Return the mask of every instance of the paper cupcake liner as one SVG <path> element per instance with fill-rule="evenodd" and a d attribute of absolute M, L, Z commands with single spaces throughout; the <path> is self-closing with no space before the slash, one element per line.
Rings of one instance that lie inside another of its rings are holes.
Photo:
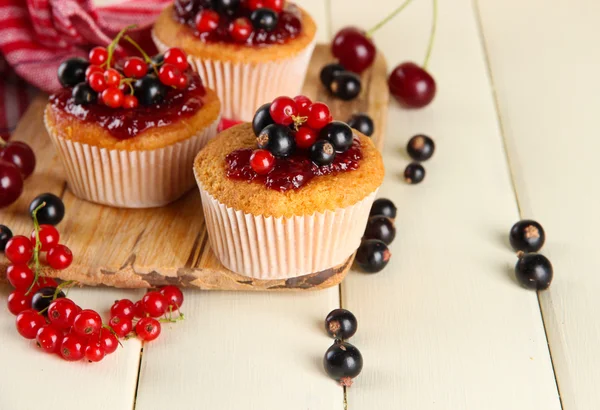
<path fill-rule="evenodd" d="M 247 213 L 228 207 L 204 190 L 197 176 L 210 243 L 216 255 L 223 265 L 230 270 L 242 275 L 263 280 L 284 279 L 320 272 L 344 263 L 359 246 L 377 190 L 352 206 L 322 213 L 285 218 L 266 217 Z"/>
<path fill-rule="evenodd" d="M 159 149 L 131 151 L 102 148 L 65 139 L 56 134 L 45 121 L 47 130 L 63 164 L 67 175 L 68 186 L 77 197 L 92 202 L 122 208 L 145 208 L 162 206 L 175 200 L 194 187 L 193 162 L 196 155 L 216 133 L 219 118 L 214 123 L 202 130 L 192 137 L 185 140 Z"/>
<path fill-rule="evenodd" d="M 192 67 L 199 75 L 206 86 L 216 91 L 222 104 L 222 114 L 224 118 L 241 121 L 251 121 L 258 107 L 281 95 L 294 96 L 300 94 L 304 81 L 310 60 L 316 42 L 314 39 L 307 47 L 298 54 L 290 58 L 262 63 L 235 63 L 224 61 L 205 59 L 199 56 L 189 55 L 188 59 Z M 169 47 L 156 38 L 153 31 L 152 36 L 155 44 L 160 52 L 165 52 Z"/>

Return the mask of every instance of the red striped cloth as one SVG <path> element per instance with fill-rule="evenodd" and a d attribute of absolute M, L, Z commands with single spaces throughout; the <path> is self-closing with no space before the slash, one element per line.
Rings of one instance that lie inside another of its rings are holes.
<path fill-rule="evenodd" d="M 147 30 L 159 13 L 172 0 L 129 0 L 112 6 L 99 8 L 94 7 L 92 0 L 0 0 L 0 137 L 5 138 L 14 128 L 18 119 L 24 111 L 35 89 L 26 85 L 26 82 L 47 92 L 56 91 L 60 86 L 56 74 L 58 66 L 65 59 L 74 56 L 86 56 L 88 51 L 92 46 L 109 44 L 111 40 L 123 27 L 134 24 L 140 28 L 134 35 L 146 49 L 151 42 Z"/>

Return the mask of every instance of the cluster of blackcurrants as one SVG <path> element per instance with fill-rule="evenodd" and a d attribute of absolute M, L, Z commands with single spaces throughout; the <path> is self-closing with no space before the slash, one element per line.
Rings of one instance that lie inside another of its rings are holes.
<path fill-rule="evenodd" d="M 359 350 L 353 345 L 345 341 L 354 335 L 357 330 L 357 319 L 351 312 L 345 309 L 335 309 L 328 314 L 325 320 L 325 329 L 330 336 L 335 339 L 334 343 L 326 352 L 323 359 L 323 366 L 328 375 L 345 387 L 349 387 L 353 384 L 353 379 L 359 375 L 363 366 L 363 359 Z"/>
<path fill-rule="evenodd" d="M 18 141 L 12 141 L 6 142 L 0 138 L 0 208 L 7 207 L 16 201 L 22 193 L 25 180 L 33 173 L 36 163 L 36 159 L 33 150 L 25 143 Z"/>
<path fill-rule="evenodd" d="M 169 88 L 186 89 L 189 84 L 188 70 L 189 66 L 186 55 L 181 49 L 172 48 L 161 54 L 150 57 L 127 35 L 125 39 L 135 45 L 142 54 L 142 57 L 128 57 L 121 66 L 114 63 L 114 49 L 127 29 L 118 34 L 108 47 L 95 47 L 89 52 L 88 60 L 77 57 L 68 59 L 61 63 L 58 70 L 58 77 L 62 86 L 66 88 L 72 88 L 72 96 L 75 104 L 84 105 L 98 102 L 111 108 L 118 108 L 133 109 L 140 105 L 151 105 L 159 103 L 164 99 Z"/>
<path fill-rule="evenodd" d="M 521 220 L 513 225 L 509 234 L 509 240 L 512 247 L 517 252 L 518 260 L 515 266 L 515 272 L 516 278 L 521 285 L 529 289 L 538 290 L 546 290 L 550 285 L 553 278 L 553 268 L 551 262 L 543 255 L 536 253 L 541 249 L 545 242 L 545 233 L 543 227 L 537 222 L 533 220 Z"/>
<path fill-rule="evenodd" d="M 345 101 L 349 101 L 358 97 L 362 89 L 362 85 L 360 76 L 353 72 L 346 70 L 340 63 L 331 63 L 323 67 L 320 73 L 320 80 L 323 85 L 329 92 L 333 96 Z"/>
<path fill-rule="evenodd" d="M 262 105 L 256 112 L 252 122 L 253 130 L 257 138 L 258 149 L 254 151 L 250 158 L 250 165 L 255 172 L 260 175 L 267 175 L 275 166 L 275 158 L 285 158 L 290 156 L 298 150 L 306 150 L 312 162 L 319 166 L 326 166 L 332 164 L 337 154 L 345 152 L 352 146 L 354 139 L 352 129 L 345 123 L 333 120 L 328 106 L 320 102 L 313 103 L 308 97 L 301 95 L 293 98 L 287 97 L 278 97 L 273 102 Z"/>
<path fill-rule="evenodd" d="M 375 201 L 371 209 L 369 219 L 362 240 L 355 257 L 355 261 L 360 268 L 365 272 L 370 273 L 376 273 L 384 269 L 388 263 L 391 257 L 391 253 L 388 247 L 395 238 L 396 232 L 394 222 L 397 212 L 397 208 L 391 200 L 384 198 L 380 198 Z"/>
<path fill-rule="evenodd" d="M 405 181 L 410 184 L 417 184 L 423 181 L 425 177 L 425 170 L 421 163 L 431 158 L 434 153 L 435 147 L 434 141 L 429 137 L 422 134 L 412 136 L 407 145 L 407 152 L 414 161 L 409 164 L 405 169 L 404 176 Z"/>

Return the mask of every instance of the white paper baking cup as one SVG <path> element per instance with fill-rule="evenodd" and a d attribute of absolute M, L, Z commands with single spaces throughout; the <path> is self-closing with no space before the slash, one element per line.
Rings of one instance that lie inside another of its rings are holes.
<path fill-rule="evenodd" d="M 207 192 L 196 175 L 202 201 L 205 219 L 211 245 L 217 257 L 226 268 L 242 275 L 263 280 L 291 278 L 320 272 L 344 263 L 359 246 L 377 190 L 352 206 L 322 213 L 284 218 L 267 217 L 245 213 L 227 206 L 220 202 Z"/>
<path fill-rule="evenodd" d="M 207 59 L 192 55 L 188 55 L 188 59 L 192 67 L 199 75 L 206 86 L 216 91 L 222 104 L 222 116 L 228 119 L 248 122 L 252 120 L 258 107 L 282 95 L 292 97 L 301 93 L 309 63 L 316 43 L 314 39 L 305 49 L 290 58 L 261 63 L 236 63 Z M 165 52 L 169 47 L 156 38 L 153 30 L 152 37 L 157 48 L 161 52 Z"/>
<path fill-rule="evenodd" d="M 145 208 L 163 206 L 179 198 L 194 186 L 193 162 L 196 155 L 216 133 L 220 117 L 212 124 L 188 139 L 159 149 L 131 151 L 103 148 L 77 142 L 60 137 L 50 128 L 45 120 L 46 128 L 65 168 L 69 188 L 78 198 L 97 203 L 122 208 Z"/>

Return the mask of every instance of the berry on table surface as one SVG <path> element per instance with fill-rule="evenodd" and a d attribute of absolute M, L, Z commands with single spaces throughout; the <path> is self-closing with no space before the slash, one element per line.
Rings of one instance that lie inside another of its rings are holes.
<path fill-rule="evenodd" d="M 368 273 L 376 273 L 384 269 L 388 263 L 391 257 L 391 253 L 384 242 L 376 239 L 371 239 L 367 240 L 363 240 L 357 251 L 355 259 L 356 262 L 362 270 Z"/>
<path fill-rule="evenodd" d="M 26 143 L 19 141 L 11 141 L 2 146 L 0 144 L 0 160 L 3 160 L 13 164 L 19 169 L 24 179 L 25 179 L 31 175 L 35 169 L 36 161 L 35 155 L 32 149 Z"/>
<path fill-rule="evenodd" d="M 28 263 L 31 259 L 33 255 L 34 248 L 32 243 L 29 238 L 21 235 L 18 235 L 11 238 L 8 242 L 5 249 L 5 255 L 13 264 L 18 265 L 23 265 Z"/>
<path fill-rule="evenodd" d="M 199 33 L 208 33 L 213 31 L 217 29 L 219 25 L 220 17 L 216 11 L 206 9 L 201 11 L 196 15 L 195 22 L 195 26 Z"/>
<path fill-rule="evenodd" d="M 166 298 L 158 291 L 152 291 L 147 293 L 143 296 L 142 301 L 143 308 L 145 313 L 151 317 L 159 317 L 163 315 L 167 310 L 168 302 Z"/>
<path fill-rule="evenodd" d="M 309 127 L 305 126 L 301 126 L 295 133 L 295 140 L 297 148 L 305 149 L 309 149 L 316 141 L 318 137 L 317 131 L 316 131 Z"/>
<path fill-rule="evenodd" d="M 7 304 L 8 309 L 13 315 L 17 315 L 22 312 L 26 310 L 31 309 L 31 295 L 26 295 L 26 291 L 16 290 L 9 294 Z"/>
<path fill-rule="evenodd" d="M 329 141 L 323 140 L 318 140 L 310 149 L 310 157 L 313 162 L 317 165 L 322 166 L 330 165 L 334 160 L 336 155 L 336 151 L 333 145 Z"/>
<path fill-rule="evenodd" d="M 85 81 L 86 70 L 90 64 L 88 61 L 82 58 L 76 57 L 64 61 L 59 65 L 58 72 L 58 77 L 59 81 L 63 87 L 72 87 L 80 83 Z"/>
<path fill-rule="evenodd" d="M 354 378 L 360 374 L 363 366 L 363 359 L 359 350 L 353 345 L 347 342 L 343 342 L 338 340 L 327 350 L 323 359 L 323 365 L 325 370 L 330 377 L 338 382 L 345 387 L 350 387 Z"/>
<path fill-rule="evenodd" d="M 287 126 L 292 124 L 294 121 L 294 117 L 298 116 L 298 108 L 295 101 L 289 97 L 282 96 L 274 99 L 270 106 L 270 114 L 275 123 Z"/>
<path fill-rule="evenodd" d="M 77 306 L 72 300 L 65 298 L 59 298 L 51 302 L 49 306 L 47 315 L 48 319 L 53 326 L 59 329 L 68 330 L 73 324 L 75 317 L 78 313 Z"/>
<path fill-rule="evenodd" d="M 345 101 L 349 101 L 355 99 L 360 93 L 362 89 L 362 85 L 360 77 L 355 73 L 347 71 L 336 74 L 329 85 L 328 89 L 331 93 L 334 96 Z"/>
<path fill-rule="evenodd" d="M 46 325 L 46 321 L 44 317 L 34 310 L 29 309 L 21 312 L 17 315 L 16 320 L 16 326 L 18 331 L 20 335 L 27 339 L 34 339 L 36 336 L 38 331 L 42 326 Z"/>
<path fill-rule="evenodd" d="M 367 36 L 365 32 L 358 28 L 354 27 L 346 27 L 337 32 L 332 43 L 332 54 L 338 59 L 340 64 L 347 70 L 360 74 L 372 65 L 376 56 L 376 48 L 371 39 Z"/>
<path fill-rule="evenodd" d="M 364 113 L 357 113 L 352 115 L 352 117 L 348 120 L 347 124 L 352 128 L 357 130 L 363 134 L 369 137 L 373 135 L 374 131 L 374 123 L 371 117 Z"/>
<path fill-rule="evenodd" d="M 126 299 L 117 300 L 111 307 L 110 312 L 110 317 L 121 316 L 129 319 L 133 319 L 135 314 L 135 307 L 134 303 L 130 300 Z"/>
<path fill-rule="evenodd" d="M 330 85 L 334 78 L 336 74 L 346 71 L 342 65 L 338 63 L 331 63 L 326 65 L 321 69 L 319 78 L 322 84 L 325 88 L 329 90 Z"/>
<path fill-rule="evenodd" d="M 523 287 L 534 290 L 546 290 L 550 285 L 553 278 L 553 268 L 551 263 L 544 255 L 534 253 L 521 254 L 515 266 L 515 272 L 517 280 Z"/>
<path fill-rule="evenodd" d="M 71 264 L 73 260 L 73 255 L 71 251 L 67 246 L 63 245 L 57 245 L 49 250 L 46 256 L 46 260 L 49 266 L 54 269 L 61 270 L 68 268 Z"/>
<path fill-rule="evenodd" d="M 384 216 L 375 216 L 369 218 L 365 231 L 364 235 L 364 239 L 376 239 L 382 241 L 387 245 L 391 244 L 394 239 L 396 234 L 396 230 L 394 224 L 392 220 Z"/>
<path fill-rule="evenodd" d="M 417 184 L 423 181 L 425 177 L 425 169 L 421 164 L 416 162 L 411 162 L 405 169 L 404 174 L 404 178 L 407 183 L 412 184 Z"/>
<path fill-rule="evenodd" d="M 184 300 L 184 296 L 181 290 L 178 287 L 171 285 L 160 288 L 160 293 L 166 298 L 168 305 L 168 309 L 175 310 L 179 310 L 183 304 Z"/>
<path fill-rule="evenodd" d="M 252 125 L 254 134 L 258 137 L 264 128 L 266 128 L 268 125 L 275 124 L 275 122 L 272 118 L 270 113 L 270 109 L 271 103 L 266 103 L 260 107 L 256 112 L 253 118 Z"/>
<path fill-rule="evenodd" d="M 145 312 L 144 311 L 144 307 L 142 301 L 140 300 L 141 301 L 137 301 L 134 305 L 134 317 L 137 318 L 141 318 L 146 316 Z"/>
<path fill-rule="evenodd" d="M 185 71 L 189 66 L 185 52 L 178 48 L 170 48 L 164 53 L 163 57 L 166 64 L 170 64 L 182 71 Z"/>
<path fill-rule="evenodd" d="M 273 31 L 277 26 L 278 21 L 278 17 L 277 13 L 273 10 L 266 8 L 260 8 L 253 11 L 250 16 L 250 19 L 255 29 L 264 30 L 268 32 Z"/>
<path fill-rule="evenodd" d="M 20 196 L 23 190 L 23 178 L 20 169 L 12 163 L 4 160 L 0 160 L 0 208 L 8 206 L 15 202 Z"/>
<path fill-rule="evenodd" d="M 537 222 L 533 220 L 521 220 L 513 225 L 510 231 L 509 238 L 511 246 L 515 251 L 530 252 L 537 252 L 542 248 L 545 242 L 545 233 L 543 227 Z"/>
<path fill-rule="evenodd" d="M 161 325 L 159 321 L 153 318 L 149 317 L 144 317 L 139 320 L 136 325 L 135 329 L 137 336 L 140 340 L 148 342 L 156 339 L 160 335 L 161 331 Z"/>
<path fill-rule="evenodd" d="M 132 331 L 133 327 L 132 320 L 128 318 L 123 316 L 118 315 L 112 317 L 109 322 L 109 325 L 114 332 L 115 336 L 122 338 L 126 336 Z"/>
<path fill-rule="evenodd" d="M 35 277 L 34 273 L 27 265 L 23 264 L 16 265 L 11 265 L 7 268 L 6 273 L 7 279 L 12 286 L 17 290 L 25 292 L 30 288 L 34 281 Z"/>
<path fill-rule="evenodd" d="M 417 161 L 425 161 L 431 158 L 434 153 L 435 149 L 435 144 L 433 140 L 429 137 L 423 134 L 419 134 L 412 137 L 409 141 L 407 145 L 407 152 L 411 158 Z"/>
<path fill-rule="evenodd" d="M 68 361 L 78 361 L 82 359 L 85 355 L 85 350 L 86 346 L 85 339 L 77 334 L 71 333 L 63 337 L 60 346 L 60 353 L 63 358 Z"/>
<path fill-rule="evenodd" d="M 290 156 L 294 151 L 296 147 L 295 138 L 290 128 L 279 124 L 272 124 L 263 129 L 257 139 L 257 144 L 260 149 L 265 149 L 271 152 L 275 157 L 282 158 Z"/>
<path fill-rule="evenodd" d="M 94 342 L 87 344 L 84 351 L 85 357 L 89 362 L 99 362 L 105 357 L 106 353 L 102 345 L 98 342 Z"/>
<path fill-rule="evenodd" d="M 36 335 L 36 342 L 37 346 L 43 350 L 48 353 L 53 353 L 57 352 L 63 337 L 64 337 L 63 332 L 51 325 L 43 325 L 38 331 Z"/>
<path fill-rule="evenodd" d="M 421 108 L 427 105 L 434 99 L 436 92 L 436 83 L 432 76 L 424 69 L 416 64 L 411 62 L 406 62 L 397 66 L 389 76 L 388 83 L 391 94 L 403 105 L 408 108 Z"/>
<path fill-rule="evenodd" d="M 147 63 L 142 59 L 138 57 L 129 57 L 125 62 L 123 67 L 123 71 L 126 77 L 139 79 L 143 77 L 147 74 L 148 70 Z M 174 57 L 171 59 L 175 59 Z"/>
<path fill-rule="evenodd" d="M 252 168 L 257 174 L 261 175 L 265 175 L 269 173 L 273 169 L 275 165 L 275 158 L 273 154 L 269 151 L 265 149 L 259 149 L 254 151 L 250 157 L 250 164 Z"/>
<path fill-rule="evenodd" d="M 42 224 L 39 228 L 38 234 L 41 246 L 40 250 L 43 252 L 47 252 L 48 251 L 59 244 L 60 235 L 57 229 L 53 225 Z M 32 244 L 36 242 L 36 233 L 34 228 L 30 235 L 30 240 Z"/>
<path fill-rule="evenodd" d="M 329 107 L 325 104 L 321 102 L 315 102 L 309 106 L 308 111 L 306 125 L 315 130 L 319 130 L 332 121 L 332 116 Z"/>
<path fill-rule="evenodd" d="M 4 252 L 7 242 L 13 237 L 13 233 L 12 232 L 8 227 L 4 225 L 0 225 L 0 252 Z"/>
<path fill-rule="evenodd" d="M 83 82 L 78 84 L 73 88 L 72 92 L 72 96 L 75 104 L 81 105 L 85 105 L 94 103 L 97 101 L 98 95 L 96 91 L 92 89 L 92 87 L 87 83 Z"/>
<path fill-rule="evenodd" d="M 348 339 L 356 333 L 357 329 L 357 319 L 349 310 L 339 308 L 332 311 L 328 314 L 325 320 L 325 328 L 327 332 L 332 338 L 339 339 Z"/>
<path fill-rule="evenodd" d="M 106 354 L 110 354 L 114 353 L 117 349 L 119 344 L 118 340 L 115 335 L 106 328 L 101 328 L 99 336 L 99 343 L 103 348 Z"/>
<path fill-rule="evenodd" d="M 50 305 L 54 301 L 54 296 L 56 293 L 56 299 L 61 298 L 65 298 L 65 294 L 60 290 L 57 294 L 56 291 L 58 289 L 51 287 L 46 287 L 38 290 L 33 294 L 32 299 L 32 309 L 46 316 L 48 315 L 48 309 Z"/>
<path fill-rule="evenodd" d="M 73 323 L 73 331 L 78 335 L 85 337 L 98 333 L 102 326 L 102 320 L 99 314 L 92 310 L 88 309 L 84 309 L 75 316 Z"/>
<path fill-rule="evenodd" d="M 345 152 L 351 147 L 354 139 L 352 129 L 345 123 L 338 121 L 332 121 L 324 127 L 321 130 L 319 134 L 320 139 L 329 141 L 333 146 L 337 152 Z"/>
<path fill-rule="evenodd" d="M 37 217 L 39 224 L 58 225 L 64 217 L 65 213 L 65 209 L 64 204 L 59 197 L 51 193 L 45 193 L 36 197 L 29 205 L 29 211 L 32 216 L 34 210 L 39 207 L 43 202 L 47 204 L 37 212 Z"/>

